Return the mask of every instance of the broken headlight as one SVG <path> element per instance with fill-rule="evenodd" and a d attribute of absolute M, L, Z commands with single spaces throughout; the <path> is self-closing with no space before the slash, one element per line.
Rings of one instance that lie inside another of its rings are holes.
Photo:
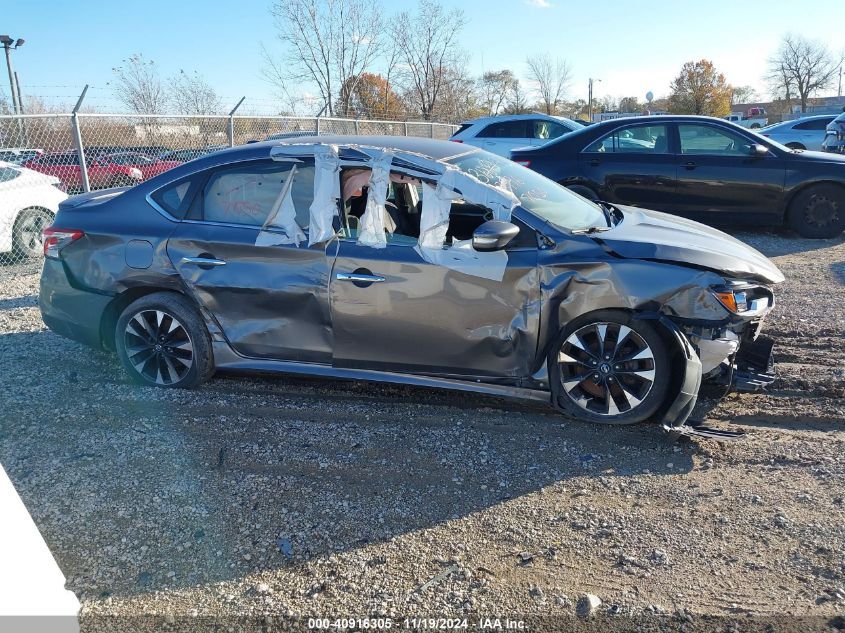
<path fill-rule="evenodd" d="M 768 311 L 773 305 L 773 296 L 769 288 L 742 281 L 730 281 L 723 285 L 711 287 L 711 291 L 718 301 L 731 313 L 747 316 L 756 315 Z"/>

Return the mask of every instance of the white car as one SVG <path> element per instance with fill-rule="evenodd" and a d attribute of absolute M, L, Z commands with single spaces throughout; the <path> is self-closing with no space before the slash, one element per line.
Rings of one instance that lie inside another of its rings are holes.
<path fill-rule="evenodd" d="M 504 157 L 509 157 L 511 150 L 523 147 L 538 146 L 572 131 L 582 129 L 582 124 L 567 118 L 540 114 L 528 114 L 524 115 L 510 115 L 486 117 L 464 122 L 450 140 L 475 146 Z"/>
<path fill-rule="evenodd" d="M 46 175 L 6 162 L 0 161 L 0 260 L 7 259 L 10 252 L 14 258 L 31 258 L 40 256 L 42 252 L 42 230 L 51 224 L 60 203 L 69 196 L 57 187 L 60 182 L 58 178 Z"/>
<path fill-rule="evenodd" d="M 836 118 L 835 114 L 809 116 L 772 125 L 757 131 L 762 135 L 793 149 L 821 151 L 825 135 L 826 127 Z"/>

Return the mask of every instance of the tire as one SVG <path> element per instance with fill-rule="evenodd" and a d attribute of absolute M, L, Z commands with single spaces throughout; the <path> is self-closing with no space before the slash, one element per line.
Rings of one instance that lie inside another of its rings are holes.
<path fill-rule="evenodd" d="M 53 220 L 53 214 L 46 210 L 38 208 L 30 208 L 20 212 L 13 227 L 13 256 L 20 259 L 34 259 L 43 256 L 43 240 L 42 233 L 43 229 L 49 227 Z"/>
<path fill-rule="evenodd" d="M 832 184 L 823 184 L 810 187 L 798 193 L 790 204 L 787 216 L 788 225 L 800 235 L 807 238 L 821 239 L 838 237 L 845 229 L 845 188 Z"/>
<path fill-rule="evenodd" d="M 621 311 L 603 310 L 579 317 L 563 328 L 551 348 L 548 359 L 549 374 L 553 404 L 570 417 L 598 424 L 625 425 L 642 422 L 653 416 L 665 401 L 671 378 L 671 367 L 665 344 L 652 323 Z M 603 352 L 599 353 L 599 341 L 603 341 Z"/>
<path fill-rule="evenodd" d="M 806 150 L 806 147 L 802 144 L 798 142 L 792 142 L 787 144 L 786 145 L 787 148 L 801 150 Z"/>
<path fill-rule="evenodd" d="M 590 188 L 586 186 L 582 185 L 572 185 L 567 187 L 569 190 L 591 201 L 596 202 L 599 200 L 599 196 Z"/>
<path fill-rule="evenodd" d="M 120 362 L 131 379 L 138 384 L 170 388 L 193 388 L 208 380 L 214 372 L 214 363 L 210 338 L 202 318 L 188 300 L 179 294 L 168 292 L 159 292 L 139 298 L 124 309 L 117 321 L 115 329 L 115 345 Z"/>
<path fill-rule="evenodd" d="M 753 123 L 750 127 L 750 129 L 757 129 L 761 128 L 761 125 L 758 123 Z"/>

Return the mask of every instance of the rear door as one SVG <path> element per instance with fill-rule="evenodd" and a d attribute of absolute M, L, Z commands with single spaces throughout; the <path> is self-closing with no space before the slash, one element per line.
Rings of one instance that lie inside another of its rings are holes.
<path fill-rule="evenodd" d="M 648 122 L 621 126 L 583 149 L 579 156 L 579 165 L 581 173 L 598 187 L 600 197 L 607 201 L 652 209 L 671 211 L 675 206 L 677 169 L 672 145 L 671 124 Z"/>
<path fill-rule="evenodd" d="M 309 207 L 313 197 L 314 160 L 303 158 L 303 162 L 284 162 L 269 160 L 250 161 L 220 166 L 198 176 L 173 183 L 153 194 L 153 201 L 171 215 L 186 215 L 168 240 L 167 253 L 186 286 L 198 303 L 210 313 L 233 350 L 244 357 L 324 363 L 331 363 L 332 337 L 328 299 L 329 260 L 326 254 L 326 243 L 307 246 L 307 239 L 291 243 L 287 232 L 267 222 L 291 172 L 295 168 L 291 191 L 300 238 L 307 234 Z"/>
<path fill-rule="evenodd" d="M 679 151 L 677 155 L 678 187 L 676 211 L 680 214 L 705 222 L 716 223 L 730 223 L 740 219 L 737 214 L 745 215 L 745 220 L 759 218 L 768 221 L 773 220 L 780 210 L 785 174 L 784 160 L 771 152 L 763 157 L 751 156 L 751 147 L 756 141 L 754 137 L 726 127 L 705 122 L 678 123 Z"/>
<path fill-rule="evenodd" d="M 473 144 L 500 156 L 509 157 L 511 150 L 520 147 L 535 145 L 533 124 L 530 120 L 521 119 L 517 120 L 503 121 L 490 124 L 479 132 Z"/>

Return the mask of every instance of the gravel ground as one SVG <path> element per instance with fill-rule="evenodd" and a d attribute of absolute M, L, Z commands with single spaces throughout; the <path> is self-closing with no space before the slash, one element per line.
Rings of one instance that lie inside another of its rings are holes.
<path fill-rule="evenodd" d="M 620 622 L 661 623 L 687 631 L 713 617 L 773 616 L 802 630 L 845 623 L 845 242 L 809 241 L 778 233 L 742 233 L 737 235 L 773 258 L 787 277 L 765 331 L 777 339 L 778 380 L 767 393 L 731 395 L 721 402 L 702 402 L 696 416 L 748 432 L 744 440 L 728 444 L 697 440 L 675 443 L 655 425 L 605 429 L 565 420 L 543 405 L 417 388 L 281 377 L 224 375 L 192 392 L 131 387 L 112 358 L 46 331 L 36 307 L 38 265 L 0 268 L 0 458 L 83 606 L 82 630 L 110 629 L 101 616 L 164 616 L 169 625 L 200 616 L 356 617 L 445 616 L 467 618 L 560 616 L 574 628 L 577 605 L 587 607 L 587 593 L 602 629 Z M 550 630 L 552 620 L 539 621 L 533 630 Z"/>

